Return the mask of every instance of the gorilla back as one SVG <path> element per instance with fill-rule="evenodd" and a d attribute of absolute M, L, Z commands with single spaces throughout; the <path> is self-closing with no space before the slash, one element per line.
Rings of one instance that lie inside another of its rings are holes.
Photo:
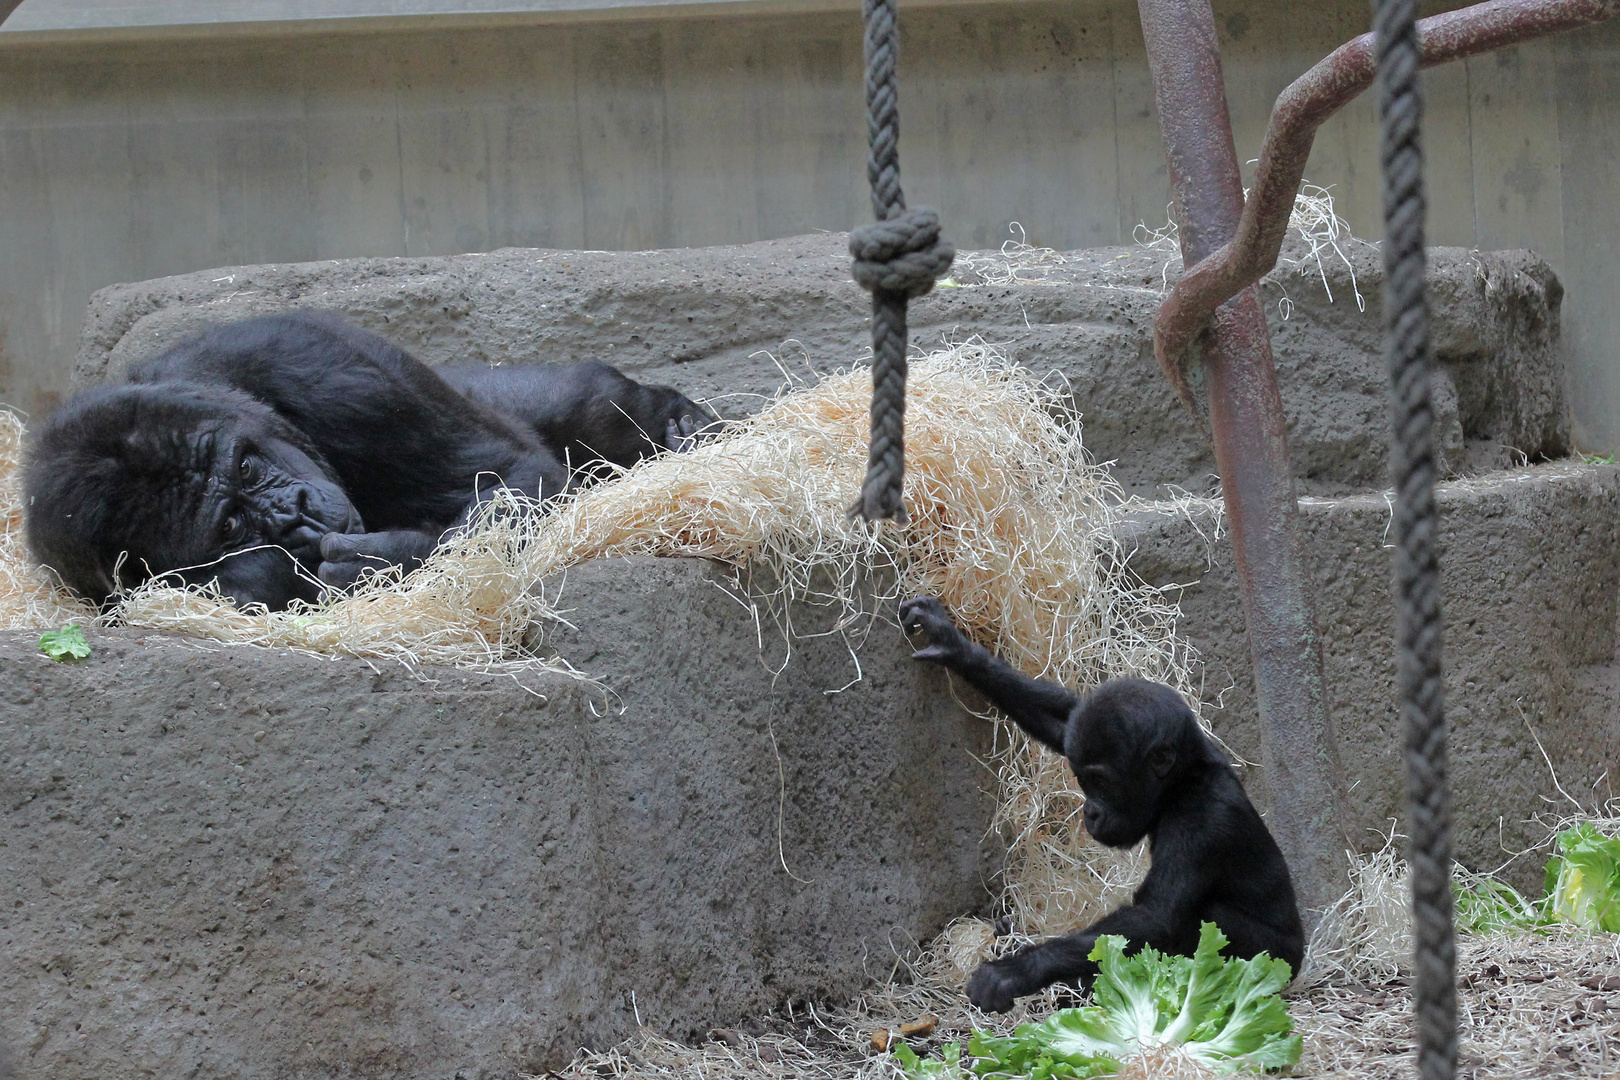
<path fill-rule="evenodd" d="M 494 488 L 505 486 L 534 498 L 549 498 L 588 478 L 597 457 L 625 466 L 660 450 L 684 448 L 714 416 L 672 388 L 642 386 L 601 364 L 527 368 L 523 373 L 458 365 L 455 387 L 392 343 L 325 313 L 292 313 L 213 327 L 130 369 L 126 382 L 77 394 L 32 439 L 25 475 L 27 535 L 31 550 L 73 590 L 98 602 L 151 576 L 172 575 L 187 583 L 214 582 L 239 604 L 261 603 L 275 610 L 354 582 L 366 566 L 417 566 L 448 532 L 464 525 Z M 572 476 L 560 453 L 577 466 Z"/>

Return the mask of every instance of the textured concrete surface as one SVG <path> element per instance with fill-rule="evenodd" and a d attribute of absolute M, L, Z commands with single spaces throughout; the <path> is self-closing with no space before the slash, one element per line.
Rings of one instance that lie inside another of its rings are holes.
<path fill-rule="evenodd" d="M 601 562 L 571 574 L 563 594 L 579 629 L 556 643 L 575 662 L 606 677 L 608 699 L 560 676 L 532 681 L 542 699 L 509 680 L 436 670 L 425 684 L 394 667 L 121 632 L 92 632 L 93 657 L 73 666 L 44 660 L 29 634 L 0 634 L 0 858 L 6 889 L 0 935 L 0 1032 L 29 1078 L 508 1077 L 557 1065 L 580 1043 L 603 1045 L 633 1032 L 635 1015 L 663 1032 L 686 1036 L 794 1001 L 846 999 L 903 949 L 985 902 L 996 859 L 983 842 L 992 809 L 981 764 L 989 731 L 953 704 L 940 672 L 911 662 L 897 629 L 872 634 L 856 684 L 849 654 L 836 638 L 804 641 L 779 679 L 760 662 L 752 618 L 720 589 L 726 574 L 697 560 Z"/>
<path fill-rule="evenodd" d="M 783 382 L 782 369 L 845 367 L 870 350 L 869 299 L 851 280 L 844 236 L 814 235 L 734 247 L 633 253 L 514 250 L 438 259 L 378 259 L 220 269 L 102 290 L 88 308 L 74 378 L 80 385 L 116 376 L 130 363 L 211 322 L 300 307 L 337 310 L 398 342 L 431 364 L 455 359 L 518 364 L 604 358 L 642 379 L 672 383 L 731 412 L 750 411 Z M 973 335 L 1004 344 L 1020 363 L 1064 376 L 1084 417 L 1087 447 L 1133 488 L 1173 483 L 1202 492 L 1212 484 L 1213 458 L 1153 361 L 1150 329 L 1169 255 L 1136 247 L 1070 252 L 1064 265 L 1024 272 L 1033 284 L 991 285 L 966 265 L 956 274 L 965 287 L 937 289 L 910 308 L 911 340 L 923 348 Z M 1440 435 L 1452 470 L 1497 464 L 1515 450 L 1534 457 L 1565 453 L 1569 429 L 1557 330 L 1562 290 L 1546 264 L 1531 254 L 1432 249 Z M 1273 330 L 1295 469 L 1309 490 L 1337 493 L 1382 483 L 1387 459 L 1387 400 L 1379 340 L 1380 265 L 1376 251 L 1352 247 L 1350 265 L 1327 259 L 1331 304 L 1321 282 L 1284 266 L 1269 279 L 1268 298 L 1290 297 L 1294 314 Z M 1351 271 L 1368 301 L 1365 313 L 1351 299 Z"/>
<path fill-rule="evenodd" d="M 1558 463 L 1445 484 L 1440 491 L 1446 697 L 1458 859 L 1475 869 L 1493 869 L 1513 853 L 1546 837 L 1526 819 L 1547 809 L 1543 799 L 1558 794 L 1535 740 L 1539 738 L 1567 791 L 1583 791 L 1620 762 L 1620 727 L 1615 718 L 1617 598 L 1620 594 L 1620 468 Z M 1400 725 L 1394 706 L 1394 616 L 1389 549 L 1385 545 L 1391 510 L 1382 493 L 1302 501 L 1302 519 L 1315 582 L 1329 702 L 1361 827 L 1383 829 L 1404 815 Z M 1220 518 L 1217 504 L 1189 512 L 1143 511 L 1121 525 L 1131 568 L 1155 585 L 1181 584 L 1182 629 L 1199 654 L 1203 694 L 1216 732 L 1242 758 L 1259 761 L 1258 719 L 1244 623 L 1226 540 L 1213 541 Z M 1540 868 L 1522 860 L 1514 869 L 1520 886 L 1541 889 Z M 1254 767 L 1245 781 L 1262 804 L 1267 798 L 1263 769 Z"/>

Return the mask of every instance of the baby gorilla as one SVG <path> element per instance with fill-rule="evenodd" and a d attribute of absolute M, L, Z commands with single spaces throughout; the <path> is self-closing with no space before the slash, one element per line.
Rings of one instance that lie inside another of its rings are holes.
<path fill-rule="evenodd" d="M 901 605 L 902 625 L 928 639 L 914 658 L 939 663 L 963 677 L 1034 739 L 1067 757 L 1085 793 L 1084 824 L 1092 837 L 1106 846 L 1128 849 L 1147 836 L 1153 863 L 1132 901 L 1079 932 L 1048 940 L 977 968 L 966 989 L 972 1004 L 987 1011 L 1006 1012 L 1015 1000 L 1057 982 L 1089 987 L 1099 971 L 1089 954 L 1100 935 L 1122 935 L 1130 952 L 1146 944 L 1168 954 L 1192 955 L 1204 920 L 1214 922 L 1231 942 L 1231 954 L 1248 959 L 1263 951 L 1288 962 L 1297 974 L 1304 950 L 1303 931 L 1289 872 L 1280 850 L 1241 787 L 1232 768 L 1200 730 L 1188 705 L 1171 688 L 1139 679 L 1112 679 L 1081 698 L 1053 683 L 1029 678 L 966 638 L 937 599 L 919 597 Z"/>

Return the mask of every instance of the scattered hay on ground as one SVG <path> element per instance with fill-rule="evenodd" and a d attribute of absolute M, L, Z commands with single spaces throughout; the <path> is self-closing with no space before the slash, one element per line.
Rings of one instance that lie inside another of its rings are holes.
<path fill-rule="evenodd" d="M 1408 968 L 1412 947 L 1410 903 L 1411 887 L 1409 866 L 1400 857 L 1396 846 L 1397 836 L 1392 827 L 1380 849 L 1369 854 L 1348 853 L 1350 886 L 1344 896 L 1323 914 L 1312 935 L 1295 987 L 1302 988 L 1339 984 L 1380 983 L 1401 976 Z"/>
<path fill-rule="evenodd" d="M 1458 937 L 1460 1077 L 1510 1080 L 1533 1077 L 1612 1080 L 1620 1063 L 1620 936 L 1555 928 L 1537 932 Z M 1402 1080 L 1413 1075 L 1415 1034 L 1411 1018 L 1411 994 L 1404 974 L 1381 981 L 1320 985 L 1289 1001 L 1290 1012 L 1305 1042 L 1299 1075 L 1364 1080 Z"/>

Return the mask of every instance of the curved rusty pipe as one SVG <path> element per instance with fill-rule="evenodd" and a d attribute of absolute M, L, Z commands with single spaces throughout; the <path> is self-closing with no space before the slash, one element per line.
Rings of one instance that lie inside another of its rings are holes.
<path fill-rule="evenodd" d="M 1198 416 L 1183 370 L 1189 350 L 1218 307 L 1275 267 L 1318 127 L 1373 83 L 1375 71 L 1372 34 L 1365 34 L 1341 46 L 1288 86 L 1279 96 L 1272 111 L 1253 182 L 1233 238 L 1185 272 L 1158 309 L 1154 325 L 1154 347 L 1159 364 L 1189 411 Z M 1421 65 L 1431 67 L 1548 35 L 1601 22 L 1620 14 L 1620 0 L 1494 0 L 1418 21 Z"/>

